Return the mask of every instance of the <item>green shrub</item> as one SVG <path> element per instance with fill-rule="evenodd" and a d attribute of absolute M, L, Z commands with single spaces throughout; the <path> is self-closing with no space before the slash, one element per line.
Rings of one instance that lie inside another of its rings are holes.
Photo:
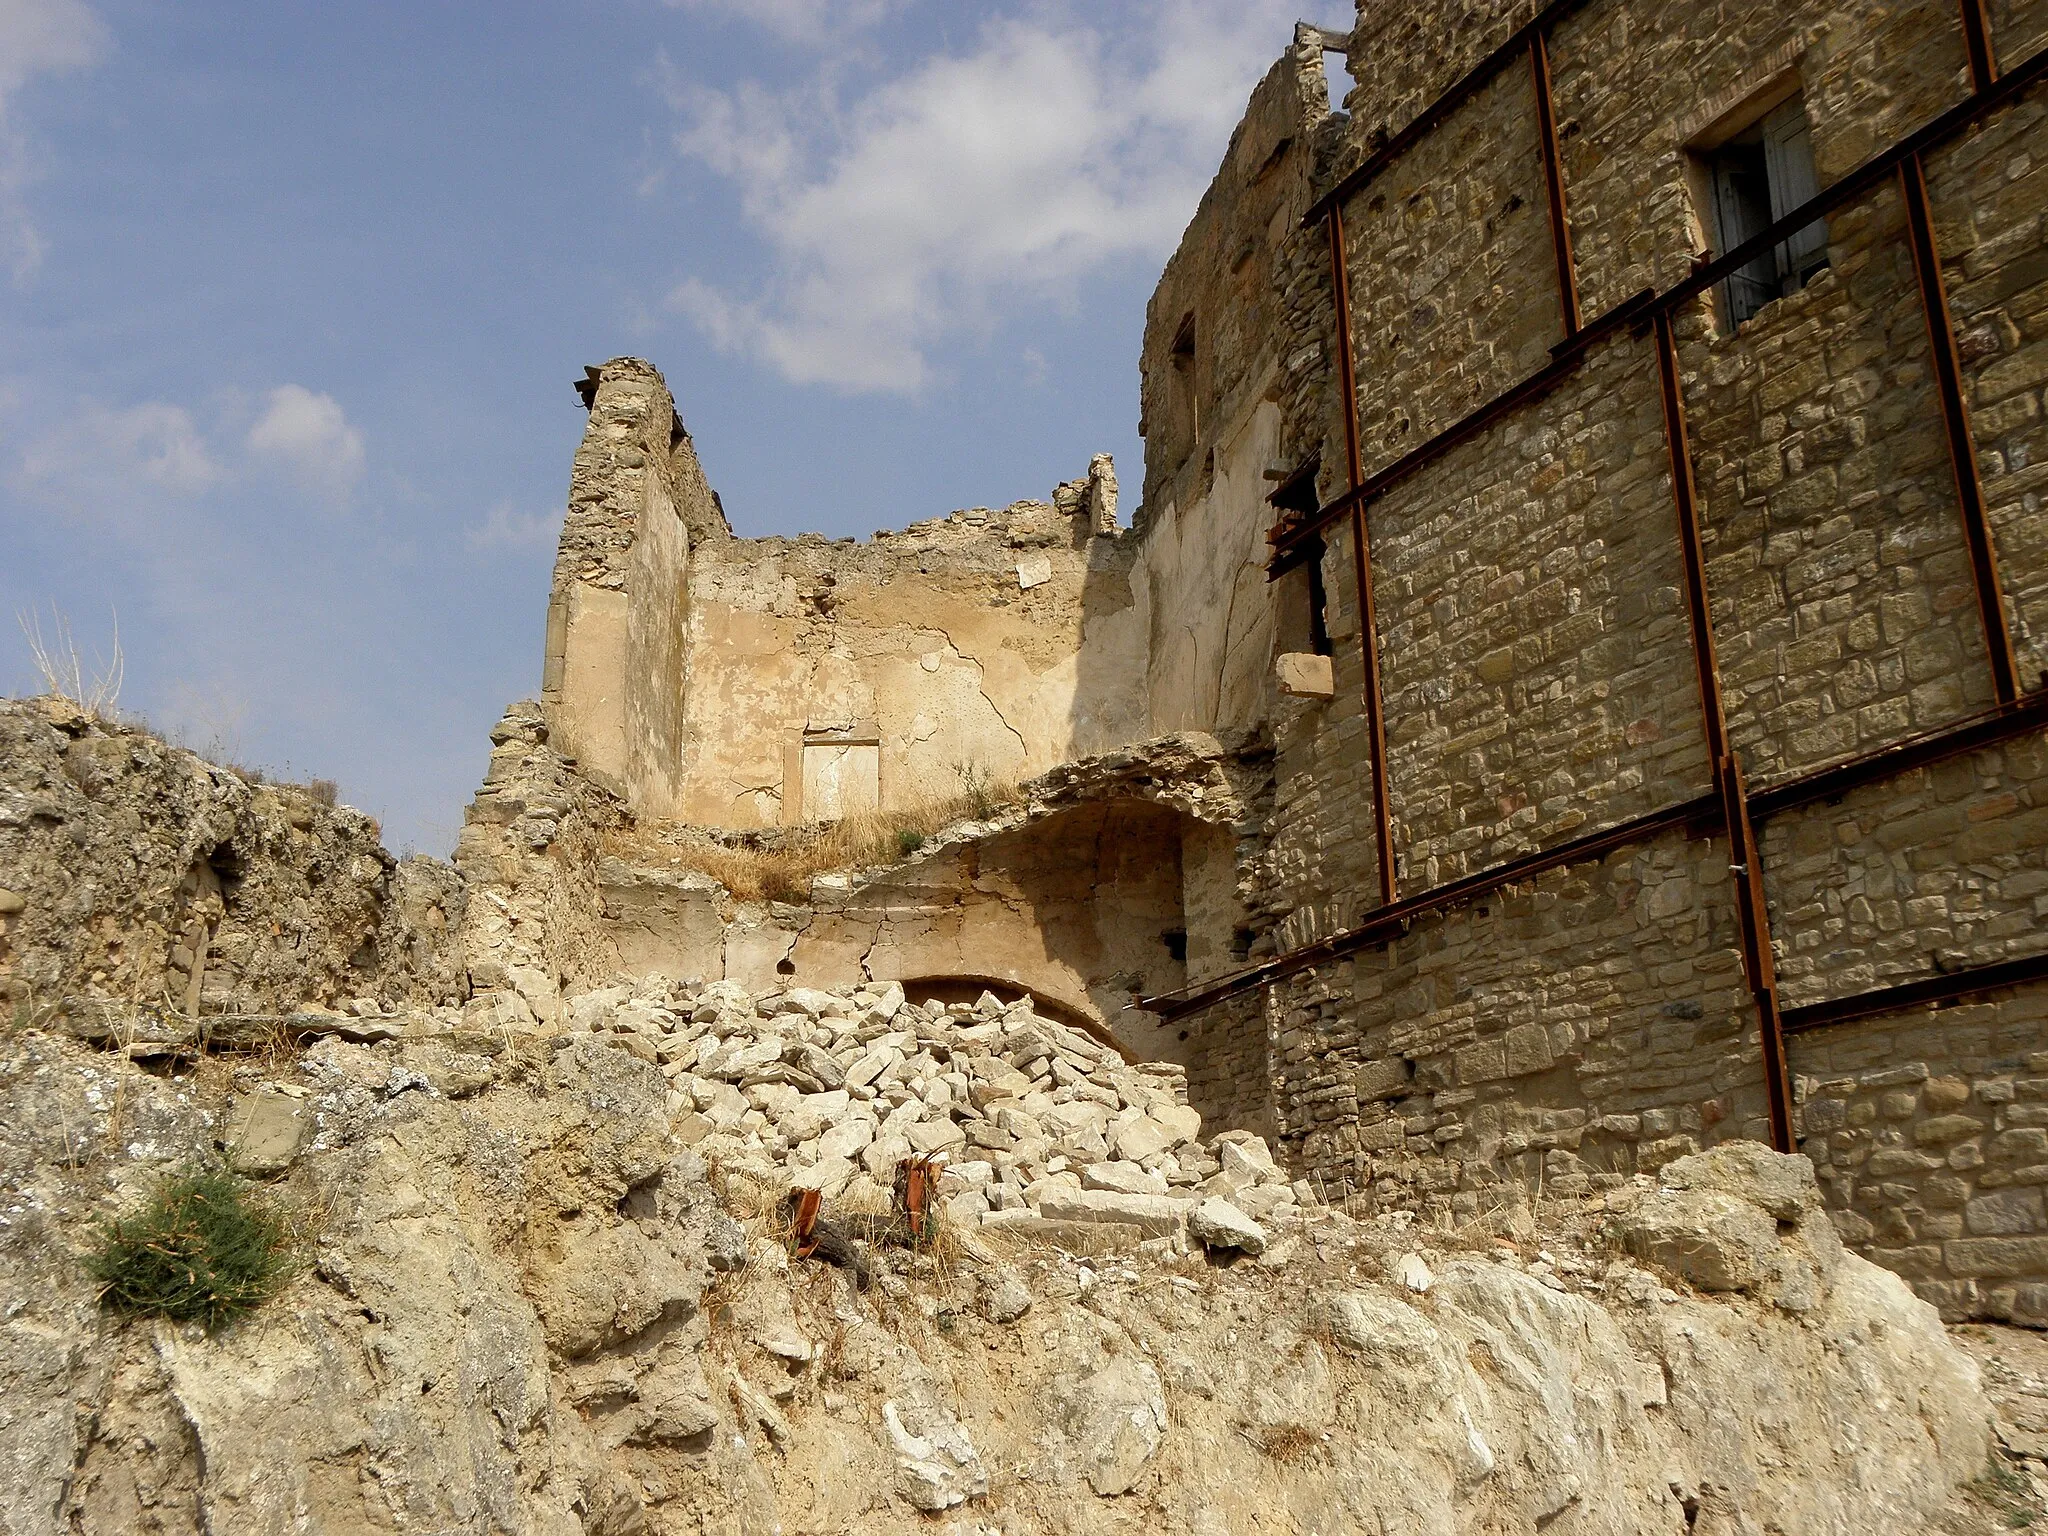
<path fill-rule="evenodd" d="M 898 854 L 907 857 L 916 853 L 925 845 L 926 835 L 916 828 L 906 827 L 897 831 L 895 840 Z"/>
<path fill-rule="evenodd" d="M 117 1311 L 163 1316 L 178 1322 L 200 1322 L 209 1334 L 255 1308 L 277 1291 L 295 1267 L 291 1225 L 274 1203 L 228 1172 L 191 1167 L 166 1177 L 139 1213 L 100 1224 L 97 1249 L 88 1260 L 88 1269 L 101 1288 L 101 1303 Z"/>

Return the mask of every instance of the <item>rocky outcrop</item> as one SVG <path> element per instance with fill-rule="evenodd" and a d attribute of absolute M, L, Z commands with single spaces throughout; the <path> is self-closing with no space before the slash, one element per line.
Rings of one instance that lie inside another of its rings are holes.
<path fill-rule="evenodd" d="M 264 783 L 174 747 L 149 732 L 90 716 L 61 699 L 0 700 L 0 994 L 23 1016 L 65 998 L 99 998 L 186 1016 L 287 1012 L 365 998 L 417 1005 L 457 1002 L 466 992 L 454 941 L 465 909 L 462 883 L 447 866 L 426 858 L 395 859 L 383 848 L 373 819 L 300 785 Z"/>
<path fill-rule="evenodd" d="M 786 1247 L 781 1188 L 809 1131 L 798 1094 L 773 1117 L 750 1101 L 741 1124 L 761 1145 L 683 1142 L 702 1115 L 680 1073 L 676 1032 L 640 1026 L 681 1000 L 602 999 L 584 1010 L 607 1026 L 555 1037 L 401 1020 L 394 1039 L 333 1037 L 261 1065 L 205 1059 L 182 1076 L 34 1029 L 0 1042 L 0 1532 L 356 1530 L 630 1533 L 834 1528 L 921 1531 L 933 1512 L 966 1529 L 1252 1531 L 1284 1514 L 1305 1529 L 1443 1531 L 1913 1530 L 1978 1474 L 1988 1421 L 1973 1369 L 1897 1278 L 1848 1255 L 1815 1269 L 1802 1306 L 1769 1289 L 1696 1291 L 1684 1278 L 1692 1250 L 1648 1246 L 1638 1233 L 1718 1226 L 1729 1202 L 1786 1224 L 1777 1267 L 1810 1258 L 1811 1172 L 1798 1160 L 1728 1151 L 1676 1164 L 1663 1184 L 1523 1214 L 1491 1233 L 1416 1232 L 1410 1221 L 1357 1219 L 1297 1198 L 1262 1222 L 1265 1253 L 1227 1263 L 1179 1236 L 948 1222 L 935 1250 L 877 1243 L 869 1290 Z M 264 1097 L 299 1106 L 302 1132 L 270 1163 L 287 1198 L 318 1215 L 301 1274 L 266 1310 L 212 1337 L 99 1315 L 77 1260 L 96 1214 L 125 1208 L 152 1177 L 198 1153 L 232 1150 Z M 792 1049 L 744 1087 L 715 1075 L 749 1048 L 708 1026 L 687 1045 L 712 1059 L 704 1081 L 773 1104 L 830 1052 L 782 1021 L 849 1023 L 850 999 L 740 999 L 709 990 L 707 1014 L 745 1013 L 754 1033 Z M 1245 1138 L 1154 1150 L 1134 1165 L 1107 1138 L 1091 1169 L 1143 1165 L 1205 1153 L 1215 1179 L 1264 1167 Z M 980 1029 L 998 1043 L 1013 1020 L 924 1019 L 920 1051 Z M 865 1105 L 941 1080 L 897 1071 Z M 1109 1060 L 1072 1086 L 1106 1086 L 1131 1075 Z M 960 1042 L 959 1062 L 995 1058 Z"/>

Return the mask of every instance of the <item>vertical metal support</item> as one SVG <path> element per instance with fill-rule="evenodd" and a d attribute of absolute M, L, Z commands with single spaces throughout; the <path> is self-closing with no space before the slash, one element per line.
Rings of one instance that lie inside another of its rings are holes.
<path fill-rule="evenodd" d="M 1962 27 L 1970 71 L 1973 92 L 1983 92 L 1998 79 L 1998 68 L 1984 0 L 1959 0 Z"/>
<path fill-rule="evenodd" d="M 1791 1097 L 1761 861 L 1738 757 L 1729 743 L 1714 642 L 1677 350 L 1669 311 L 1659 307 L 1653 321 L 1660 387 L 1702 711 L 1703 731 L 1728 838 L 1745 971 L 1758 1012 L 1761 1052 L 1771 1143 L 1780 1152 L 1794 1151 Z"/>
<path fill-rule="evenodd" d="M 1385 735 L 1365 502 L 1357 503 L 1352 512 L 1355 575 L 1358 595 L 1365 711 L 1368 729 L 1381 905 L 1390 905 L 1398 898 L 1387 787 Z M 1330 251 L 1338 360 L 1338 376 L 1344 427 L 1348 486 L 1355 493 L 1364 478 L 1357 423 L 1357 398 L 1347 270 L 1341 202 L 1332 201 L 1326 219 Z"/>
<path fill-rule="evenodd" d="M 1582 329 L 1582 317 L 1558 146 L 1546 41 L 1540 27 L 1530 33 L 1529 50 L 1539 141 L 1565 339 L 1570 339 Z"/>
<path fill-rule="evenodd" d="M 1928 329 L 1931 360 L 1948 444 L 1956 491 L 1997 701 L 2010 704 L 2018 697 L 2017 668 L 2005 610 L 1994 544 L 1987 521 L 1952 320 L 1947 304 L 1938 246 L 1932 224 L 1921 156 L 1916 153 L 1900 162 L 1898 173 L 1910 244 Z"/>

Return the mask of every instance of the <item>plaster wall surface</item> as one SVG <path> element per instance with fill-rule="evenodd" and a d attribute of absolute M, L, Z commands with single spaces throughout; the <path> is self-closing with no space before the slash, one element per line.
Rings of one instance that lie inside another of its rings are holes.
<path fill-rule="evenodd" d="M 977 781 L 1012 782 L 1144 735 L 1142 634 L 1132 609 L 1128 548 L 1115 535 L 1097 536 L 1081 495 L 1070 491 L 1071 511 L 1045 501 L 954 514 L 861 544 L 815 538 L 713 541 L 699 546 L 690 567 L 683 682 L 674 669 L 649 677 L 648 688 L 675 692 L 682 742 L 671 792 L 645 801 L 649 814 L 720 827 L 791 825 L 855 810 L 868 795 L 883 810 L 957 795 Z M 806 747 L 856 741 L 874 748 L 874 784 L 857 789 L 852 778 L 824 805 L 806 805 L 803 790 L 825 782 L 804 767 Z"/>

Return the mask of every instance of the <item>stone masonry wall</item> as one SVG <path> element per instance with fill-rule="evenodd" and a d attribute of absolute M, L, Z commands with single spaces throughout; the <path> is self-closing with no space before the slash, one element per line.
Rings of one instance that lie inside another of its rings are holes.
<path fill-rule="evenodd" d="M 2039 988 L 2006 990 L 1960 1006 L 1903 1015 L 1797 1039 L 1793 1051 L 1804 1151 L 1814 1160 L 1824 1195 L 1846 1242 L 1860 1253 L 1900 1273 L 1950 1318 L 1987 1316 L 2048 1328 L 2048 1216 L 2043 1206 L 2048 1170 L 2048 999 Z"/>
<path fill-rule="evenodd" d="M 1261 1032 L 1243 995 L 1183 1021 L 1227 1063 L 1269 1053 L 1273 1128 L 1298 1170 L 1425 1214 L 1466 1215 L 1540 1181 L 1592 1188 L 1722 1137 L 1766 1135 L 1760 1056 L 1723 836 L 1676 830 L 1417 921 L 1402 938 L 1263 988 Z M 1397 873 L 1404 896 L 1710 790 L 1655 368 L 1647 333 L 1624 330 L 1596 346 L 1571 381 L 1499 420 L 1369 508 Z M 1889 182 L 1829 219 L 1831 270 L 1733 331 L 1713 293 L 1674 317 L 1730 732 L 1754 787 L 1953 723 L 1991 702 L 1991 686 L 1899 197 Z M 1588 0 L 1548 40 L 1584 315 L 1684 277 L 1713 230 L 1693 153 L 1797 79 L 1823 185 L 1969 92 L 1956 10 L 1949 4 L 1658 5 Z M 1837 1026 L 1792 1038 L 1802 1116 L 1845 1235 L 1957 1315 L 2031 1316 L 2048 1275 L 2048 1233 L 2025 1162 L 2043 1002 L 2023 993 L 1985 1003 Z M 1545 361 L 1562 334 L 1525 67 L 1509 67 L 1345 207 L 1365 471 L 1391 462 Z M 1786 1007 L 2041 949 L 2044 743 L 2036 736 L 1778 816 L 1759 830 Z M 2048 618 L 2048 520 L 2038 497 L 2048 424 L 2041 107 L 2032 96 L 1927 157 L 1926 169 L 2023 687 L 2039 686 Z M 1351 551 L 1340 528 L 1327 541 L 1335 697 L 1273 716 L 1275 800 L 1253 887 L 1258 959 L 1355 921 L 1378 902 Z M 1535 5 L 1419 3 L 1360 11 L 1343 145 L 1318 153 L 1318 186 L 1364 157 L 1534 12 Z M 1281 460 L 1322 455 L 1321 497 L 1344 488 L 1320 229 L 1289 235 L 1272 265 L 1287 327 Z M 1992 7 L 2008 68 L 2048 36 L 2048 5 Z M 1880 1176 L 1828 1172 L 1861 1146 Z"/>

